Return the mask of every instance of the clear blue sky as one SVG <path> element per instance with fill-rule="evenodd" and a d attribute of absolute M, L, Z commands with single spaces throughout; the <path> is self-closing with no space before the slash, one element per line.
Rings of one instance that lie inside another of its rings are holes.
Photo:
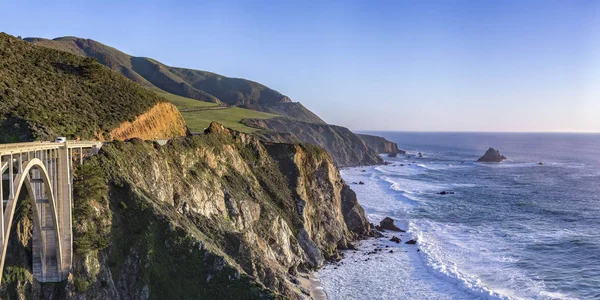
<path fill-rule="evenodd" d="M 600 1 L 430 1 L 426 3 L 422 1 L 215 1 L 204 3 L 197 1 L 99 1 L 95 3 L 21 0 L 3 4 L 0 30 L 14 35 L 51 38 L 70 35 L 94 39 L 136 56 L 151 57 L 169 65 L 213 71 L 228 76 L 252 79 L 275 89 L 302 103 L 331 123 L 347 126 L 352 129 L 466 131 L 600 131 Z"/>

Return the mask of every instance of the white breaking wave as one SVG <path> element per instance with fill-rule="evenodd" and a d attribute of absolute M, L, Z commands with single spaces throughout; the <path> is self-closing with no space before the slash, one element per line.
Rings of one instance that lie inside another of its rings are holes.
<path fill-rule="evenodd" d="M 519 261 L 511 252 L 511 243 L 519 242 L 505 233 L 486 226 L 471 227 L 459 224 L 444 224 L 425 219 L 414 219 L 412 210 L 422 201 L 419 194 L 460 187 L 476 187 L 476 184 L 439 184 L 397 177 L 403 168 L 389 170 L 391 166 L 355 168 L 343 170 L 342 175 L 346 182 L 362 181 L 366 184 L 352 186 L 370 221 L 376 224 L 387 215 L 396 218 L 400 227 L 409 230 L 404 234 L 386 233 L 386 238 L 362 241 L 359 245 L 360 252 L 346 251 L 346 257 L 339 266 L 329 265 L 318 272 L 329 299 L 531 299 L 569 299 L 566 295 L 547 292 L 543 283 L 530 278 L 510 265 Z M 401 244 L 390 243 L 388 238 L 395 234 L 403 240 Z M 418 240 L 417 245 L 405 245 L 405 241 L 414 238 Z M 376 254 L 365 255 L 377 247 L 384 249 Z"/>

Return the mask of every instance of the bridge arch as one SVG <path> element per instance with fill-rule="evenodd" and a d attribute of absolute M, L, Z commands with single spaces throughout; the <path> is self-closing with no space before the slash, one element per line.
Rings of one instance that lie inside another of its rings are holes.
<path fill-rule="evenodd" d="M 4 213 L 4 239 L 1 251 L 0 264 L 0 279 L 3 271 L 6 253 L 16 206 L 18 200 L 24 185 L 27 192 L 32 203 L 34 230 L 35 237 L 43 246 L 46 241 L 43 232 L 43 221 L 41 218 L 42 214 L 38 210 L 38 200 L 40 200 L 34 189 L 30 172 L 33 171 L 40 177 L 34 179 L 40 181 L 43 185 L 48 205 L 50 209 L 49 216 L 50 214 L 52 236 L 56 245 L 56 273 L 60 273 L 62 269 L 62 249 L 58 215 L 58 209 L 55 195 L 48 170 L 40 158 L 34 158 L 24 163 L 20 170 L 14 178 L 10 178 L 9 182 L 13 187 L 14 195 L 9 197 Z M 46 247 L 41 247 L 40 259 L 41 266 L 44 267 L 47 254 L 44 249 Z M 9 168 L 7 164 L 0 166 L 0 177 Z"/>

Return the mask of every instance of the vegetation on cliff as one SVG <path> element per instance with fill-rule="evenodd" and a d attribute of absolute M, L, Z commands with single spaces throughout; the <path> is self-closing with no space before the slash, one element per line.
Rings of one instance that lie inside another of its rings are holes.
<path fill-rule="evenodd" d="M 36 139 L 51 139 L 57 136 L 65 136 L 72 138 L 90 139 L 102 136 L 108 138 L 108 133 L 125 121 L 133 121 L 139 115 L 143 114 L 158 103 L 164 100 L 159 96 L 101 65 L 93 59 L 33 45 L 0 32 L 0 124 L 3 129 L 0 133 L 0 142 L 12 142 Z"/>

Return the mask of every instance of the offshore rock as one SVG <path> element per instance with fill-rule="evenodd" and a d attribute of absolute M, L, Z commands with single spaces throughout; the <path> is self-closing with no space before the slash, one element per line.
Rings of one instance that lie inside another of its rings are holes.
<path fill-rule="evenodd" d="M 500 151 L 490 147 L 485 153 L 485 154 L 476 161 L 481 162 L 500 162 L 506 159 L 506 157 L 500 154 Z"/>
<path fill-rule="evenodd" d="M 394 220 L 388 217 L 385 217 L 380 223 L 380 227 L 386 230 L 388 230 L 400 232 L 405 232 L 405 231 L 399 228 L 394 224 Z"/>

